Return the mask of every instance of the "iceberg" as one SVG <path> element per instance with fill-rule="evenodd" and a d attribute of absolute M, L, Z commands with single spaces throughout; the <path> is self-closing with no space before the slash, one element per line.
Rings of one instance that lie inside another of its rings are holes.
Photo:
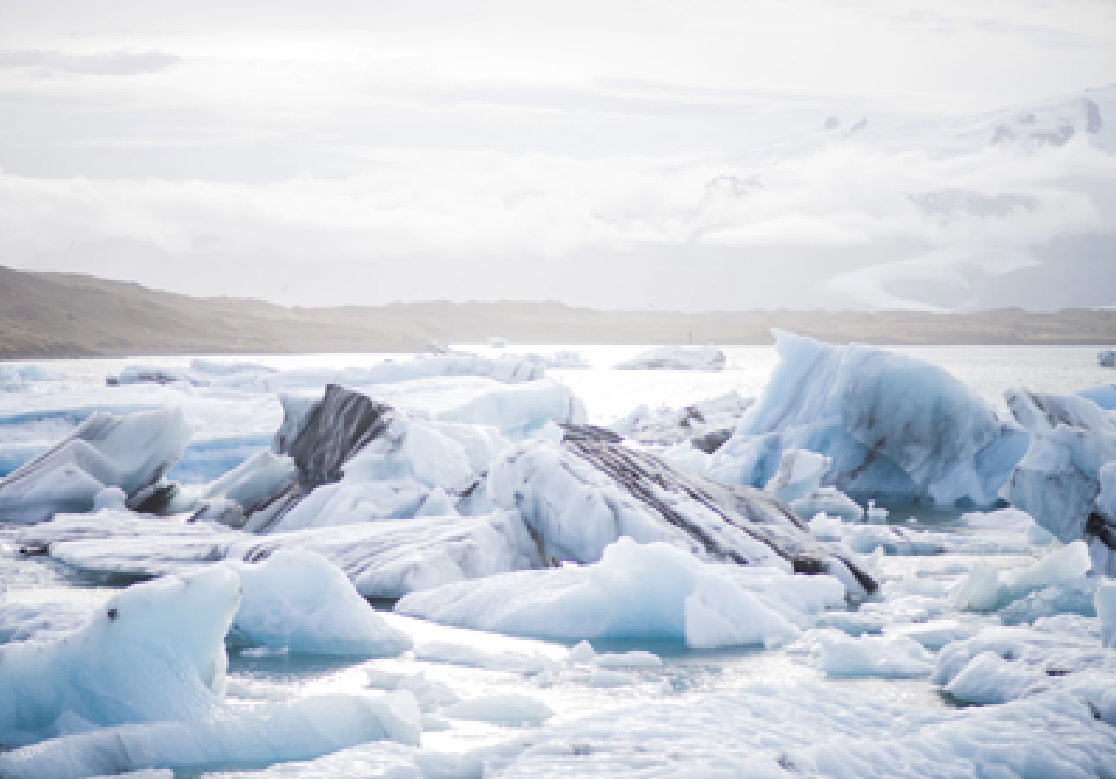
<path fill-rule="evenodd" d="M 0 480 L 0 514 L 6 522 L 31 524 L 47 520 L 56 513 L 89 511 L 93 509 L 95 496 L 107 487 L 118 487 L 125 492 L 130 506 L 149 510 L 163 507 L 173 493 L 173 487 L 160 484 L 162 477 L 182 455 L 190 439 L 191 432 L 180 409 L 135 412 L 123 417 L 108 413 L 95 413 L 76 428 L 73 433 L 45 452 Z"/>
<path fill-rule="evenodd" d="M 780 362 L 762 396 L 742 417 L 733 436 L 711 455 L 707 471 L 713 478 L 731 484 L 763 485 L 774 476 L 784 451 L 801 448 L 831 458 L 833 464 L 823 481 L 856 498 L 885 498 L 899 502 L 923 502 L 946 506 L 962 503 L 990 505 L 998 498 L 998 492 L 1027 448 L 1027 435 L 1017 424 L 1001 420 L 985 399 L 940 368 L 917 359 L 862 345 L 835 346 L 774 330 Z"/>
<path fill-rule="evenodd" d="M 1116 368 L 1116 350 L 1109 349 L 1107 350 L 1103 350 L 1098 353 L 1098 366 L 1101 367 Z"/>
<path fill-rule="evenodd" d="M 279 549 L 258 563 L 226 562 L 238 574 L 242 595 L 241 603 L 229 629 L 229 641 L 238 646 L 284 648 L 292 652 L 370 657 L 396 655 L 411 648 L 410 637 L 390 626 L 361 596 L 343 572 L 319 554 L 303 549 Z"/>
<path fill-rule="evenodd" d="M 211 714 L 223 693 L 226 664 L 224 637 L 240 604 L 239 579 L 231 570 L 215 568 L 189 578 L 168 577 L 132 587 L 114 595 L 90 622 L 71 635 L 45 642 L 33 641 L 0 646 L 0 744 L 22 745 L 93 727 L 167 720 L 201 719 Z"/>
<path fill-rule="evenodd" d="M 830 576 L 797 577 L 776 569 L 756 569 L 744 577 L 734 565 L 704 563 L 687 553 L 664 543 L 639 544 L 624 537 L 606 548 L 599 563 L 502 574 L 467 583 L 457 583 L 404 596 L 395 606 L 397 612 L 444 624 L 530 637 L 569 640 L 642 637 L 678 640 L 695 649 L 782 643 L 799 635 L 798 621 L 805 624 L 822 609 L 844 602 L 845 590 L 840 581 Z"/>
<path fill-rule="evenodd" d="M 721 396 L 697 402 L 678 409 L 667 407 L 652 410 L 646 405 L 639 406 L 627 416 L 610 424 L 609 429 L 624 437 L 646 445 L 668 446 L 692 440 L 694 446 L 708 453 L 716 449 L 720 442 L 727 439 L 745 411 L 754 403 L 754 399 L 741 397 L 735 390 Z"/>
<path fill-rule="evenodd" d="M 1076 394 L 1092 401 L 1101 408 L 1107 411 L 1116 411 L 1116 384 L 1106 384 L 1078 391 Z"/>
<path fill-rule="evenodd" d="M 1014 468 L 1003 494 L 1011 504 L 1029 513 L 1038 524 L 1063 543 L 1084 539 L 1089 546 L 1094 573 L 1116 576 L 1116 483 L 1116 423 L 1094 403 L 1083 397 L 1048 395 L 1017 389 L 1006 392 L 1007 403 L 1015 417 L 1030 433 L 1030 444 L 1025 456 Z"/>
<path fill-rule="evenodd" d="M 485 393 L 457 408 L 446 411 L 437 416 L 443 421 L 491 426 L 499 429 L 504 435 L 519 437 L 537 430 L 548 422 L 579 424 L 586 422 L 586 413 L 584 405 L 568 387 L 553 380 L 544 379 L 526 384 L 503 388 Z"/>
<path fill-rule="evenodd" d="M 617 370 L 679 370 L 718 371 L 723 370 L 726 364 L 726 358 L 724 352 L 713 346 L 699 347 L 666 346 L 652 349 L 641 353 L 629 360 L 624 361 L 613 367 Z"/>
<path fill-rule="evenodd" d="M 605 547 L 625 536 L 642 543 L 658 541 L 672 544 L 702 559 L 769 566 L 806 573 L 830 572 L 841 577 L 852 594 L 871 592 L 877 585 L 850 560 L 815 540 L 798 517 L 787 506 L 768 493 L 750 488 L 723 485 L 674 465 L 650 453 L 605 440 L 579 430 L 568 430 L 562 442 L 530 440 L 507 449 L 491 466 L 485 483 L 490 500 L 498 507 L 518 511 L 547 560 L 589 563 L 601 560 Z"/>

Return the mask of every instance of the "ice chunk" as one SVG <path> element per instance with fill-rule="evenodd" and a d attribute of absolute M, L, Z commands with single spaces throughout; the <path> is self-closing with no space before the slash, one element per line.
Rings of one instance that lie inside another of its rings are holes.
<path fill-rule="evenodd" d="M 800 518 L 805 519 L 811 518 L 820 513 L 838 517 L 843 521 L 852 523 L 859 522 L 864 518 L 864 509 L 854 501 L 835 487 L 821 487 L 797 499 L 790 502 L 790 506 Z"/>
<path fill-rule="evenodd" d="M 269 503 L 294 486 L 298 482 L 299 473 L 294 461 L 286 455 L 277 455 L 269 451 L 261 451 L 251 456 L 238 466 L 203 488 L 199 496 L 199 501 L 208 502 L 218 499 L 228 499 L 237 503 L 246 516 L 266 508 Z"/>
<path fill-rule="evenodd" d="M 458 702 L 459 698 L 448 685 L 434 680 L 427 679 L 425 673 L 421 672 L 412 674 L 387 672 L 376 668 L 366 668 L 369 686 L 373 688 L 385 690 L 404 690 L 413 694 L 422 712 L 426 713 L 434 711 L 444 706 Z M 424 723 L 423 730 L 427 729 Z"/>
<path fill-rule="evenodd" d="M 517 726 L 538 726 L 554 715 L 553 711 L 543 703 L 529 696 L 514 693 L 485 696 L 460 702 L 443 709 L 442 714 L 449 718 L 479 721 L 502 725 Z"/>
<path fill-rule="evenodd" d="M 238 577 L 232 571 L 216 568 L 186 579 L 170 577 L 128 588 L 110 599 L 95 618 L 74 634 L 53 641 L 10 644 L 0 647 L 0 743 L 18 745 L 60 735 L 67 719 L 79 718 L 88 727 L 163 720 L 199 719 L 211 714 L 223 690 L 226 661 L 223 639 L 240 602 Z"/>
<path fill-rule="evenodd" d="M 710 474 L 732 484 L 763 484 L 773 476 L 785 449 L 805 449 L 831 457 L 836 486 L 850 495 L 950 505 L 966 500 L 980 506 L 992 504 L 1011 470 L 1026 450 L 1027 436 L 1017 425 L 1000 420 L 992 407 L 975 392 L 938 367 L 917 359 L 862 345 L 834 346 L 776 331 L 776 348 L 782 358 L 760 400 L 744 414 L 734 436 L 712 455 Z"/>
<path fill-rule="evenodd" d="M 965 665 L 964 669 L 946 685 L 945 690 L 959 700 L 979 704 L 999 704 L 1020 698 L 1028 688 L 1048 677 L 1041 670 L 1021 663 L 1008 662 L 991 650 L 978 655 Z"/>
<path fill-rule="evenodd" d="M 1084 542 L 1079 541 L 1053 550 L 1034 564 L 1000 573 L 986 563 L 977 563 L 953 593 L 953 601 L 958 608 L 979 611 L 991 611 L 1023 598 L 1030 593 L 1052 586 L 1072 583 L 1084 577 L 1090 571 L 1091 561 L 1088 548 Z"/>
<path fill-rule="evenodd" d="M 649 445 L 671 445 L 694 440 L 694 445 L 711 452 L 715 447 L 710 448 L 712 441 L 702 444 L 698 439 L 723 433 L 722 441 L 727 438 L 743 414 L 755 401 L 751 398 L 745 398 L 733 391 L 722 396 L 697 402 L 679 409 L 664 407 L 653 411 L 646 405 L 639 406 L 627 416 L 611 424 L 609 428 L 624 437 Z"/>
<path fill-rule="evenodd" d="M 697 347 L 667 346 L 652 349 L 641 353 L 630 359 L 615 365 L 616 370 L 683 370 L 716 371 L 723 370 L 726 364 L 726 358 L 722 350 L 712 346 Z"/>
<path fill-rule="evenodd" d="M 120 487 L 131 501 L 143 501 L 164 474 L 181 456 L 190 438 L 190 430 L 180 409 L 165 410 L 138 412 L 122 417 L 107 413 L 93 414 L 69 436 L 46 452 L 0 480 L 0 514 L 8 523 L 27 524 L 45 521 L 56 513 L 91 511 L 96 497 L 105 487 Z"/>
<path fill-rule="evenodd" d="M 909 678 L 929 675 L 934 669 L 933 657 L 922 644 L 905 636 L 870 636 L 852 637 L 841 631 L 833 629 L 818 629 L 807 632 L 789 651 L 808 651 L 812 663 L 831 677 L 864 677 Z"/>
<path fill-rule="evenodd" d="M 788 503 L 801 499 L 817 490 L 832 464 L 832 459 L 814 452 L 798 449 L 787 449 L 783 451 L 778 471 L 765 486 L 765 490 L 774 494 L 781 500 Z"/>
<path fill-rule="evenodd" d="M 1116 582 L 1106 581 L 1098 587 L 1095 597 L 1095 608 L 1101 624 L 1101 637 L 1103 646 L 1112 649 L 1116 649 Z"/>
<path fill-rule="evenodd" d="M 536 675 L 552 668 L 554 663 L 542 655 L 508 651 L 491 652 L 470 645 L 442 642 L 429 642 L 418 645 L 415 649 L 415 655 L 418 659 L 469 667 L 531 675 Z"/>
<path fill-rule="evenodd" d="M 661 658 L 653 653 L 642 650 L 634 650 L 621 653 L 604 653 L 595 655 L 591 660 L 597 665 L 603 668 L 657 668 L 663 665 Z"/>
<path fill-rule="evenodd" d="M 488 494 L 496 506 L 518 510 L 548 559 L 596 562 L 607 545 L 626 535 L 640 542 L 660 541 L 673 544 L 705 559 L 764 565 L 803 571 L 835 570 L 842 565 L 858 578 L 856 588 L 871 591 L 876 585 L 853 564 L 813 539 L 788 507 L 767 493 L 750 488 L 725 486 L 673 465 L 650 453 L 602 440 L 568 434 L 562 445 L 538 441 L 524 442 L 506 451 L 491 467 L 487 481 Z"/>
<path fill-rule="evenodd" d="M 1116 350 L 1108 349 L 1110 350 L 1103 350 L 1098 353 L 1098 365 L 1101 367 L 1105 367 L 1116 368 Z"/>
<path fill-rule="evenodd" d="M 1116 518 L 1106 514 L 1107 498 L 1102 498 L 1102 479 L 1111 480 L 1116 489 L 1116 468 L 1105 471 L 1106 464 L 1116 461 L 1116 424 L 1094 403 L 1082 397 L 1047 395 L 1020 390 L 1008 390 L 1006 397 L 1011 411 L 1030 433 L 1030 445 L 1023 460 L 1018 463 L 1004 489 L 1005 497 L 1014 505 L 1030 513 L 1036 522 L 1062 542 L 1084 539 L 1088 543 L 1095 573 L 1108 575 L 1116 573 Z"/>
<path fill-rule="evenodd" d="M 204 377 L 195 375 L 192 371 L 186 369 L 145 365 L 131 365 L 126 367 L 118 374 L 106 377 L 106 384 L 110 386 L 118 386 L 147 383 L 162 385 L 181 383 L 197 387 L 209 386 L 209 380 Z"/>
<path fill-rule="evenodd" d="M 230 640 L 249 646 L 283 647 L 293 652 L 320 654 L 363 656 L 383 656 L 397 654 L 412 647 L 410 638 L 386 623 L 358 593 L 343 572 L 320 555 L 306 550 L 280 549 L 260 563 L 225 563 L 239 574 L 243 596 L 241 604 L 230 628 Z"/>
<path fill-rule="evenodd" d="M 834 541 L 838 542 L 842 540 L 842 529 L 843 523 L 840 517 L 832 517 L 822 512 L 814 516 L 809 523 L 809 527 L 812 534 L 819 539 L 825 541 Z"/>
<path fill-rule="evenodd" d="M 1093 401 L 1099 407 L 1108 411 L 1116 411 L 1116 384 L 1107 384 L 1079 391 L 1075 394 Z"/>
<path fill-rule="evenodd" d="M 570 640 L 630 637 L 654 637 L 681 640 L 694 647 L 709 648 L 785 641 L 799 631 L 782 613 L 793 610 L 780 597 L 780 581 L 790 576 L 773 571 L 756 592 L 739 585 L 730 567 L 703 563 L 682 551 L 662 543 L 638 544 L 624 537 L 607 548 L 599 564 L 497 575 L 464 585 L 451 585 L 410 595 L 397 602 L 396 611 L 442 623 L 518 635 Z M 828 603 L 842 602 L 845 588 L 834 578 L 817 577 L 818 583 L 828 585 Z"/>
<path fill-rule="evenodd" d="M 586 422 L 586 414 L 584 405 L 567 386 L 552 380 L 542 380 L 527 384 L 493 390 L 477 397 L 462 406 L 440 413 L 439 419 L 450 422 L 489 425 L 497 428 L 506 435 L 521 436 L 539 428 L 549 421 L 578 424 Z"/>
<path fill-rule="evenodd" d="M 877 507 L 874 500 L 869 500 L 866 514 L 868 523 L 879 524 L 886 524 L 889 513 L 887 509 L 881 507 Z"/>

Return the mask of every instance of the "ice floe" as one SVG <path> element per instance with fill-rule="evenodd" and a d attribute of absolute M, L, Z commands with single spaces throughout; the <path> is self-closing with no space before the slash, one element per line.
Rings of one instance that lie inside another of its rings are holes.
<path fill-rule="evenodd" d="M 737 484 L 765 485 L 775 474 L 786 449 L 802 449 L 828 456 L 833 462 L 826 482 L 853 496 L 884 497 L 897 501 L 928 502 L 946 506 L 965 501 L 978 505 L 990 505 L 1027 446 L 1027 434 L 1017 425 L 1000 419 L 991 405 L 974 391 L 938 367 L 914 358 L 862 345 L 834 346 L 784 332 L 776 332 L 776 344 L 781 360 L 763 394 L 742 418 L 733 436 L 710 456 L 708 473 L 719 480 Z"/>
<path fill-rule="evenodd" d="M 723 351 L 713 346 L 701 347 L 669 346 L 648 350 L 616 365 L 616 370 L 682 370 L 715 371 L 723 370 L 727 361 Z"/>

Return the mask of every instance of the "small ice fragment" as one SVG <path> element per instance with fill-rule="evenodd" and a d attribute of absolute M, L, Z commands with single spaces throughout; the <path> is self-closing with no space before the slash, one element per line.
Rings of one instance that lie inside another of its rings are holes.
<path fill-rule="evenodd" d="M 587 664 L 592 662 L 596 654 L 589 642 L 583 640 L 571 649 L 568 656 L 569 662 Z"/>
<path fill-rule="evenodd" d="M 522 694 L 496 694 L 463 701 L 444 709 L 442 713 L 448 717 L 511 726 L 525 726 L 540 725 L 553 715 L 553 711 L 540 701 Z"/>
<path fill-rule="evenodd" d="M 878 524 L 886 523 L 889 511 L 881 507 L 877 507 L 874 500 L 868 500 L 867 518 L 868 522 Z"/>
<path fill-rule="evenodd" d="M 650 652 L 638 650 L 621 653 L 609 653 L 598 655 L 595 659 L 595 664 L 602 668 L 654 668 L 663 666 L 661 658 Z"/>

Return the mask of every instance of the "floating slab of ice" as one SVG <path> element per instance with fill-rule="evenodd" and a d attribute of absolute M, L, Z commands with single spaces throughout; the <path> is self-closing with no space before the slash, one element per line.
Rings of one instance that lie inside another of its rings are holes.
<path fill-rule="evenodd" d="M 568 640 L 637 637 L 676 639 L 696 648 L 777 643 L 793 638 L 799 629 L 783 615 L 793 610 L 794 593 L 781 598 L 780 588 L 793 592 L 800 585 L 788 574 L 770 570 L 755 590 L 739 584 L 730 566 L 706 564 L 665 543 L 639 544 L 625 538 L 609 546 L 598 564 L 504 574 L 461 585 L 451 585 L 406 596 L 395 605 L 398 612 L 441 623 L 516 635 Z M 818 576 L 808 583 L 816 588 L 813 612 L 844 601 L 844 587 L 835 578 Z"/>
<path fill-rule="evenodd" d="M 631 359 L 615 365 L 616 370 L 682 370 L 715 371 L 723 370 L 726 364 L 726 358 L 723 351 L 715 347 L 694 347 L 668 346 L 653 349 L 643 352 Z"/>
<path fill-rule="evenodd" d="M 1027 435 L 1016 425 L 1000 420 L 991 406 L 972 389 L 959 382 L 942 369 L 921 360 L 862 345 L 834 346 L 776 331 L 776 346 L 781 359 L 763 395 L 741 420 L 735 435 L 711 456 L 709 474 L 727 483 L 761 485 L 773 478 L 784 450 L 798 448 L 832 457 L 835 486 L 854 497 L 886 497 L 893 500 L 951 505 L 963 500 L 979 505 L 990 505 L 1027 446 Z"/>
<path fill-rule="evenodd" d="M 181 456 L 190 438 L 190 431 L 180 410 L 168 409 L 136 413 L 121 417 L 106 413 L 95 414 L 82 423 L 72 434 L 46 452 L 0 480 L 0 514 L 8 523 L 27 524 L 45 521 L 56 513 L 89 511 L 93 508 L 94 497 L 106 487 L 120 487 L 131 501 L 142 502 L 164 474 Z"/>

